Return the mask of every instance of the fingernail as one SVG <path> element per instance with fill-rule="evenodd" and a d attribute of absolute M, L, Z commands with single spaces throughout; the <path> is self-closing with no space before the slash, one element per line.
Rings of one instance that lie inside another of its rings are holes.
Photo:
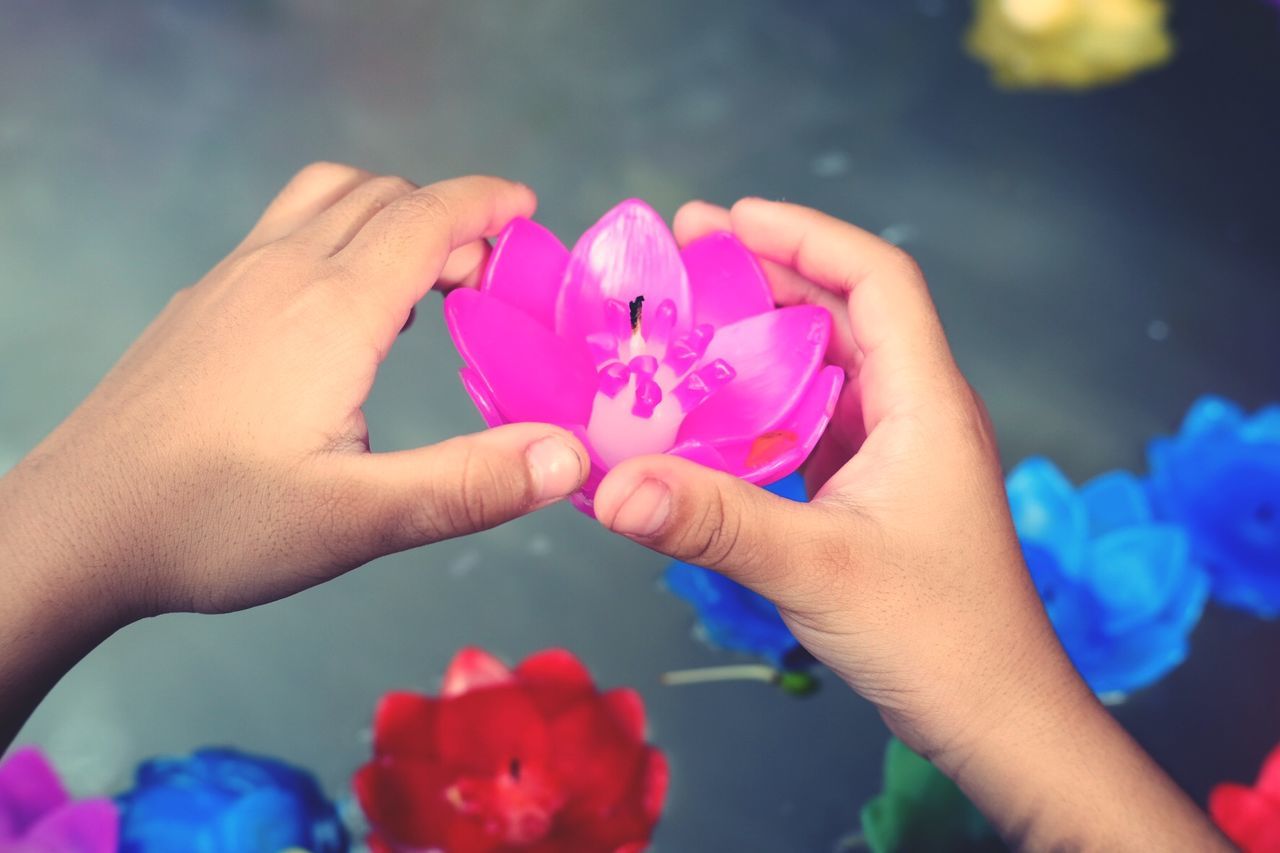
<path fill-rule="evenodd" d="M 579 455 L 563 440 L 557 437 L 548 437 L 539 440 L 530 445 L 526 451 L 526 458 L 532 481 L 535 500 L 542 501 L 565 497 L 578 488 L 582 480 L 582 465 Z"/>
<path fill-rule="evenodd" d="M 625 535 L 638 536 L 649 536 L 658 532 L 667 519 L 671 505 L 671 492 L 664 482 L 652 479 L 645 479 L 623 503 L 615 516 L 611 527 L 614 531 Z"/>

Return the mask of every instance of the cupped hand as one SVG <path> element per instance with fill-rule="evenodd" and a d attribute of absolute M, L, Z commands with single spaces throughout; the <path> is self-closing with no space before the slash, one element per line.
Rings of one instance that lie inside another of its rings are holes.
<path fill-rule="evenodd" d="M 876 706 L 892 731 L 954 778 L 1014 848 L 1034 850 L 1226 850 L 1209 821 L 1094 699 L 1058 644 L 1024 565 L 1010 516 L 992 429 L 983 405 L 956 366 L 920 269 L 906 253 L 847 223 L 800 206 L 746 199 L 727 210 L 695 201 L 681 210 L 674 223 L 678 240 L 685 243 L 714 230 L 730 230 L 761 259 L 779 304 L 813 303 L 830 309 L 835 322 L 828 358 L 849 374 L 830 427 L 805 467 L 811 503 L 790 502 L 728 475 L 670 456 L 637 457 L 614 468 L 600 486 L 594 507 L 602 524 L 665 554 L 715 569 L 772 599 L 800 643 Z"/>
<path fill-rule="evenodd" d="M 997 713 L 1008 693 L 1050 684 L 1043 673 L 1071 675 L 1021 561 L 1005 498 L 994 439 L 982 403 L 957 369 L 919 268 L 903 251 L 849 224 L 795 205 L 746 198 L 729 211 L 697 202 L 684 207 L 675 220 L 676 237 L 685 243 L 714 230 L 731 230 L 761 259 L 779 304 L 813 303 L 830 309 L 834 319 L 829 358 L 849 375 L 827 432 L 805 468 L 812 503 L 800 505 L 674 457 L 645 457 L 620 465 L 605 478 L 597 498 L 597 515 L 606 526 L 671 556 L 718 570 L 772 599 L 801 644 L 879 707 L 890 727 L 913 747 L 931 755 L 964 748 L 971 734 Z"/>
<path fill-rule="evenodd" d="M 399 177 L 378 176 L 343 165 L 319 163 L 302 170 L 278 195 L 240 246 L 195 285 L 180 291 L 81 406 L 0 483 L 0 503 L 40 547 L 61 547 L 60 560 L 40 564 L 76 565 L 75 584 L 89 585 L 127 618 L 170 610 L 227 611 L 289 595 L 383 554 L 487 528 L 561 499 L 579 488 L 588 464 L 582 445 L 563 430 L 543 425 L 515 425 L 412 450 L 373 454 L 362 409 L 380 363 L 431 286 L 472 283 L 488 255 L 486 241 L 514 217 L 531 215 L 537 201 L 529 188 L 493 177 L 463 177 L 420 188 Z M 49 587 L 54 572 L 49 569 L 32 583 Z"/>

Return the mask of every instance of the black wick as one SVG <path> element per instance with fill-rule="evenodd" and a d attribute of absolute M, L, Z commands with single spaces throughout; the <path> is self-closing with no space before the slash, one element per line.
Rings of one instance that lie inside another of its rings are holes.
<path fill-rule="evenodd" d="M 643 305 L 645 297 L 641 294 L 629 303 L 630 321 L 632 332 L 638 332 L 639 328 Z"/>

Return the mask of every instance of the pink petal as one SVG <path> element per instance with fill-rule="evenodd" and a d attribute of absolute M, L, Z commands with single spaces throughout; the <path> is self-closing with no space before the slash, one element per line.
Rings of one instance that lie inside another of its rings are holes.
<path fill-rule="evenodd" d="M 441 697 L 452 697 L 461 695 L 477 688 L 497 686 L 514 682 L 514 676 L 504 663 L 486 651 L 477 647 L 465 647 L 457 652 L 446 671 L 441 690 Z"/>
<path fill-rule="evenodd" d="M 626 304 L 643 295 L 648 309 L 655 309 L 666 300 L 673 301 L 677 314 L 677 329 L 687 328 L 691 320 L 689 282 L 674 238 L 662 218 L 644 202 L 634 199 L 620 203 L 583 235 L 572 251 L 556 309 L 556 331 L 577 340 L 585 340 L 587 335 L 607 330 L 605 300 L 615 300 Z"/>
<path fill-rule="evenodd" d="M 68 796 L 54 769 L 38 747 L 29 746 L 18 749 L 0 764 L 0 839 L 21 836 L 43 816 L 68 802 Z"/>
<path fill-rule="evenodd" d="M 624 730 L 637 741 L 643 741 L 645 736 L 646 722 L 644 706 L 640 694 L 632 688 L 618 688 L 604 693 L 602 699 Z"/>
<path fill-rule="evenodd" d="M 735 378 L 688 415 L 679 431 L 677 444 L 691 438 L 718 445 L 726 439 L 753 441 L 761 434 L 777 428 L 798 405 L 808 391 L 824 357 L 830 331 L 831 317 L 825 309 L 814 306 L 794 306 L 780 309 L 748 318 L 717 330 L 708 347 L 703 360 L 708 363 L 721 358 L 735 370 Z"/>
<path fill-rule="evenodd" d="M 594 367 L 584 343 L 561 339 L 521 310 L 489 294 L 459 288 L 448 296 L 444 304 L 446 323 L 457 348 L 473 374 L 463 378 L 465 382 L 482 382 L 498 414 L 506 421 L 535 421 L 567 426 L 588 422 L 597 382 Z"/>
<path fill-rule="evenodd" d="M 729 470 L 728 464 L 720 451 L 714 446 L 698 440 L 688 440 L 680 443 L 668 450 L 667 454 L 687 459 L 708 468 L 719 470 Z"/>
<path fill-rule="evenodd" d="M 458 372 L 465 389 L 480 412 L 488 427 L 492 428 L 503 425 L 507 422 L 502 416 L 486 385 L 477 372 L 470 368 L 463 368 Z"/>
<path fill-rule="evenodd" d="M 827 427 L 834 412 L 845 378 L 844 369 L 829 365 L 821 371 L 798 406 L 775 429 L 759 437 L 746 446 L 723 446 L 719 448 L 727 460 L 730 471 L 741 471 L 740 476 L 748 482 L 766 486 L 789 475 L 799 468 L 811 453 Z"/>
<path fill-rule="evenodd" d="M 518 218 L 511 221 L 496 240 L 481 285 L 481 290 L 523 310 L 548 329 L 553 329 L 557 297 L 569 258 L 569 252 L 557 238 L 544 227 L 525 218 Z"/>
<path fill-rule="evenodd" d="M 710 324 L 718 328 L 774 309 L 774 304 L 770 288 L 758 261 L 734 235 L 728 232 L 716 232 L 697 239 L 684 247 L 681 254 L 689 279 L 693 303 L 693 319 L 696 324 Z"/>
<path fill-rule="evenodd" d="M 24 847 L 35 853 L 62 851 L 78 853 L 116 853 L 118 845 L 119 815 L 116 806 L 107 798 L 85 800 L 62 807 L 39 821 L 24 838 Z"/>

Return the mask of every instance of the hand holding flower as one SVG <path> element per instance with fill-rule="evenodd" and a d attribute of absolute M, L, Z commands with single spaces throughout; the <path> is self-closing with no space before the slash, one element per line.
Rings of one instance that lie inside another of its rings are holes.
<path fill-rule="evenodd" d="M 5 573 L 5 594 L 0 597 L 0 745 L 55 679 L 101 638 L 132 619 L 171 610 L 229 611 L 287 596 L 383 554 L 483 529 L 559 500 L 579 488 L 589 467 L 584 449 L 568 432 L 549 425 L 514 425 L 413 450 L 372 454 L 362 408 L 378 368 L 418 302 L 435 283 L 454 285 L 475 280 L 489 250 L 483 239 L 497 234 L 513 217 L 531 215 L 536 201 L 529 188 L 491 177 L 460 178 L 419 189 L 407 181 L 327 163 L 303 169 L 268 208 L 244 242 L 197 284 L 179 292 L 86 401 L 0 483 L 0 561 Z"/>
<path fill-rule="evenodd" d="M 1222 845 L 1205 819 L 1100 707 L 1057 643 L 1023 563 L 1004 492 L 994 437 L 985 409 L 955 364 L 920 270 L 906 253 L 851 225 L 795 205 L 746 198 L 728 211 L 701 203 L 687 205 L 676 218 L 676 236 L 683 244 L 726 228 L 762 259 L 778 303 L 822 305 L 835 317 L 828 359 L 852 377 L 840 395 L 830 427 L 807 464 L 806 478 L 814 500 L 806 505 L 781 499 L 736 478 L 667 455 L 625 460 L 604 477 L 596 496 L 596 515 L 605 525 L 669 556 L 714 568 L 771 599 L 801 644 L 878 707 L 893 732 L 955 779 L 1009 840 L 1036 849 L 1064 846 L 1098 849 L 1217 849 Z M 1074 799 L 1052 810 L 1042 807 L 1068 790 Z"/>

